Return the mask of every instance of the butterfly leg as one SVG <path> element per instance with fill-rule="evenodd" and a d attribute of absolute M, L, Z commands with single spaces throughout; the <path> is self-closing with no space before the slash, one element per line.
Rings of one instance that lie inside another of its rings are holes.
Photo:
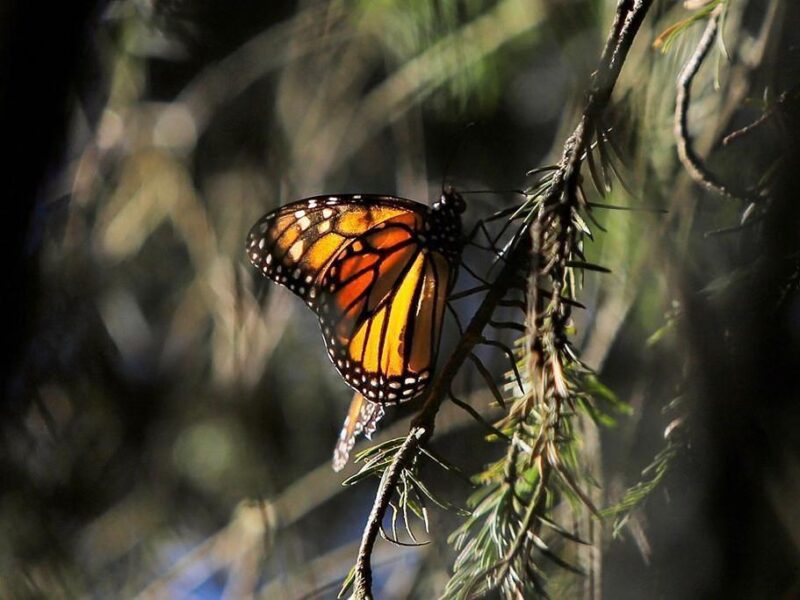
<path fill-rule="evenodd" d="M 499 258 L 503 256 L 503 250 L 497 247 L 500 240 L 513 222 L 521 218 L 521 206 L 511 206 L 496 212 L 488 217 L 478 221 L 467 239 L 473 245 L 477 245 L 474 240 L 478 233 L 482 232 L 489 243 L 489 248 L 483 247 L 482 248 L 492 252 Z M 503 218 L 507 219 L 503 226 L 496 236 L 492 237 L 487 228 L 486 224 Z"/>
<path fill-rule="evenodd" d="M 499 348 L 508 358 L 514 374 L 516 382 L 523 394 L 525 391 L 521 375 L 517 366 L 517 362 L 511 349 L 506 345 L 498 341 L 485 338 L 482 338 L 481 344 Z"/>
<path fill-rule="evenodd" d="M 449 300 L 446 303 L 446 307 L 450 312 L 453 317 L 454 318 L 459 331 L 459 334 L 463 336 L 464 333 L 464 329 L 457 313 L 453 307 Z"/>
<path fill-rule="evenodd" d="M 504 433 L 485 420 L 471 405 L 455 396 L 451 389 L 449 393 L 450 400 L 469 414 L 490 433 L 508 441 L 511 439 Z"/>
<path fill-rule="evenodd" d="M 505 408 L 505 402 L 502 395 L 488 369 L 476 354 L 470 353 L 468 357 L 473 363 L 487 384 L 495 399 L 501 407 Z"/>
<path fill-rule="evenodd" d="M 492 238 L 492 237 L 486 226 L 486 221 L 481 218 L 475 225 L 470 233 L 466 237 L 466 243 L 472 246 L 492 253 L 495 255 L 499 255 L 500 251 L 496 246 L 496 239 Z M 480 244 L 476 239 L 481 232 L 489 245 L 487 246 Z"/>

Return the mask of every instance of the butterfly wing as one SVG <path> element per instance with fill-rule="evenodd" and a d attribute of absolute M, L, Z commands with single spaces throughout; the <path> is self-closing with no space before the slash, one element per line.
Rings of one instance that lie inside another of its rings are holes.
<path fill-rule="evenodd" d="M 341 471 L 347 463 L 350 452 L 354 445 L 356 436 L 362 434 L 369 439 L 376 429 L 378 422 L 384 414 L 384 408 L 382 404 L 367 401 L 362 394 L 356 392 L 351 403 L 333 453 L 332 464 L 334 471 Z"/>
<path fill-rule="evenodd" d="M 455 268 L 440 253 L 431 251 L 421 243 L 420 235 L 395 217 L 381 224 L 342 251 L 330 265 L 322 281 L 319 317 L 329 355 L 339 371 L 350 386 L 369 400 L 382 403 L 397 403 L 414 397 L 425 389 L 436 359 L 448 292 L 455 275 Z"/>
<path fill-rule="evenodd" d="M 316 196 L 286 205 L 265 215 L 251 228 L 246 245 L 248 257 L 253 265 L 265 276 L 285 286 L 302 298 L 312 309 L 316 309 L 318 292 L 322 277 L 339 252 L 374 227 L 392 218 L 404 219 L 412 229 L 421 226 L 425 207 L 417 203 L 392 196 L 366 195 L 342 195 L 338 196 Z"/>

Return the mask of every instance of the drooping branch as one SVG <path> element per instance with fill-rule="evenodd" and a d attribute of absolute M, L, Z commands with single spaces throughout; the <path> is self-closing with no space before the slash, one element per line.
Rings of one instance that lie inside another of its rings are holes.
<path fill-rule="evenodd" d="M 688 130 L 688 115 L 691 98 L 691 86 L 700 68 L 707 57 L 717 35 L 723 4 L 719 4 L 711 13 L 700 41 L 679 75 L 677 82 L 676 104 L 674 118 L 674 131 L 679 159 L 692 179 L 703 188 L 728 199 L 737 199 L 739 196 L 717 177 L 709 171 L 693 148 Z"/>
<path fill-rule="evenodd" d="M 527 226 L 508 252 L 502 269 L 483 299 L 480 306 L 464 332 L 456 348 L 436 377 L 421 410 L 412 423 L 409 434 L 383 475 L 376 498 L 363 534 L 356 565 L 354 586 L 356 598 L 372 598 L 370 557 L 393 493 L 403 470 L 433 434 L 436 415 L 443 400 L 447 396 L 451 382 L 476 345 L 483 340 L 483 331 L 491 319 L 496 308 L 517 278 L 518 264 L 531 254 L 533 237 Z M 591 143 L 599 117 L 606 107 L 625 60 L 652 0 L 620 0 L 613 25 L 601 56 L 600 64 L 592 79 L 585 106 L 578 125 L 565 143 L 562 157 L 543 198 L 542 207 L 533 229 L 543 226 L 543 215 L 560 220 L 568 219 L 572 210 L 579 208 L 577 190 L 582 159 Z M 560 304 L 560 290 L 554 290 L 551 301 Z M 540 272 L 534 259 L 534 273 Z M 534 257 L 538 256 L 536 250 L 538 245 L 533 245 Z M 566 264 L 563 260 L 559 268 L 565 268 Z"/>

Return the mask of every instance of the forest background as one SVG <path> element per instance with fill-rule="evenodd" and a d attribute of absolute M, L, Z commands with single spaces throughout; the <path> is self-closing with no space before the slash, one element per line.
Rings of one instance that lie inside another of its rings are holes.
<path fill-rule="evenodd" d="M 580 180 L 584 260 L 571 263 L 574 303 L 562 330 L 579 360 L 596 374 L 578 378 L 588 401 L 566 416 L 568 475 L 557 473 L 539 517 L 552 520 L 551 538 L 524 548 L 522 582 L 494 564 L 493 594 L 512 596 L 515 590 L 578 598 L 794 597 L 800 593 L 800 408 L 797 379 L 800 357 L 798 140 L 799 6 L 787 0 L 613 2 L 609 0 L 470 0 L 447 2 L 210 2 L 206 0 L 71 2 L 45 8 L 18 0 L 4 4 L 1 43 L 0 117 L 10 155 L 3 209 L 3 400 L 0 511 L 0 597 L 335 597 L 354 563 L 379 480 L 370 476 L 349 487 L 340 484 L 365 464 L 351 464 L 341 476 L 330 471 L 330 455 L 351 394 L 327 361 L 314 317 L 295 298 L 253 274 L 244 254 L 244 235 L 260 215 L 291 200 L 320 193 L 381 192 L 430 202 L 447 182 L 462 190 L 499 190 L 468 196 L 467 227 L 523 200 L 513 190 L 526 190 L 531 223 L 541 216 L 542 167 L 558 165 L 602 71 L 601 54 L 621 8 L 643 11 L 611 96 L 598 111 Z M 483 569 L 470 564 L 447 538 L 464 523 L 483 524 L 467 499 L 487 484 L 468 478 L 507 456 L 503 438 L 487 439 L 487 425 L 511 427 L 496 394 L 511 408 L 522 398 L 505 353 L 484 347 L 451 382 L 453 389 L 486 423 L 449 400 L 439 408 L 429 452 L 449 465 L 445 473 L 431 460 L 413 473 L 430 493 L 423 519 L 405 518 L 420 547 L 399 527 L 402 547 L 380 539 L 372 552 L 373 592 L 382 599 L 464 594 Z M 419 403 L 393 410 L 369 447 L 405 436 Z M 528 376 L 531 331 L 499 327 L 495 332 Z M 472 268 L 491 277 L 491 255 L 472 248 L 464 257 Z M 496 547 L 510 549 L 525 521 L 513 512 L 509 533 Z M 442 361 L 460 344 L 452 322 L 445 330 Z M 456 306 L 467 323 L 482 301 L 469 295 Z M 510 308 L 494 319 L 531 325 Z M 697 70 L 681 88 L 675 82 L 695 58 Z M 503 562 L 472 547 L 472 559 Z"/>

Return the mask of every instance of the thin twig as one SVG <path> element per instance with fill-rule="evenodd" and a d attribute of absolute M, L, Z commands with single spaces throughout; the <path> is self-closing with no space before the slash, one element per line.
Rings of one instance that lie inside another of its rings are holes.
<path fill-rule="evenodd" d="M 703 162 L 693 149 L 688 131 L 688 114 L 691 97 L 691 85 L 702 64 L 706 59 L 716 37 L 723 4 L 719 4 L 711 13 L 704 32 L 695 50 L 682 70 L 677 81 L 677 90 L 674 120 L 674 133 L 676 140 L 679 159 L 692 179 L 702 187 L 727 199 L 738 199 L 739 196 L 707 169 Z"/>
<path fill-rule="evenodd" d="M 753 122 L 732 132 L 724 137 L 722 141 L 722 145 L 726 145 L 747 135 L 768 121 L 773 117 L 780 116 L 781 111 L 788 100 L 795 100 L 800 97 L 800 93 L 796 92 L 790 95 L 788 92 L 782 92 L 776 101 L 757 119 Z"/>

